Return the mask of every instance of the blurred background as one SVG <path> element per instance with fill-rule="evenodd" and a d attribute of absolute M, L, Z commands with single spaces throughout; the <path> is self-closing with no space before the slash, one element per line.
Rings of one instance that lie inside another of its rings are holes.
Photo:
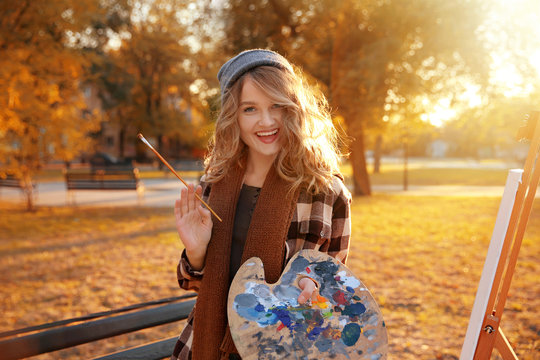
<path fill-rule="evenodd" d="M 300 66 L 328 97 L 335 119 L 350 139 L 351 165 L 356 194 L 369 194 L 371 190 L 367 166 L 371 161 L 377 173 L 383 156 L 495 158 L 523 160 L 527 151 L 515 141 L 514 136 L 525 114 L 537 107 L 540 97 L 540 33 L 538 29 L 540 6 L 537 0 L 479 0 L 341 1 L 263 0 L 259 1 L 85 0 L 81 1 L 58 0 L 44 2 L 22 1 L 3 1 L 0 6 L 0 89 L 0 162 L 3 172 L 18 172 L 20 177 L 31 176 L 48 164 L 85 162 L 98 151 L 120 160 L 149 161 L 152 155 L 135 136 L 141 131 L 167 159 L 199 158 L 203 156 L 219 104 L 216 74 L 221 64 L 239 51 L 251 48 L 268 48 L 278 51 Z"/>
<path fill-rule="evenodd" d="M 26 184 L 26 208 L 33 209 L 32 182 L 59 180 L 64 169 L 131 164 L 150 170 L 161 168 L 152 153 L 135 137 L 140 131 L 171 164 L 201 163 L 220 106 L 217 70 L 228 58 L 247 48 L 268 48 L 282 53 L 305 72 L 309 80 L 326 94 L 336 123 L 348 140 L 350 155 L 343 168 L 352 191 L 357 195 L 357 233 L 376 240 L 367 222 L 382 222 L 381 214 L 389 215 L 402 200 L 390 196 L 359 197 L 372 194 L 373 184 L 396 184 L 406 189 L 409 183 L 436 185 L 450 181 L 463 163 L 482 164 L 502 172 L 462 173 L 471 185 L 504 185 L 507 163 L 522 166 L 529 147 L 514 138 L 526 115 L 540 106 L 540 2 L 536 0 L 318 0 L 200 0 L 102 0 L 4 1 L 0 2 L 0 177 L 14 176 Z M 107 277 L 115 270 L 95 263 L 84 279 L 93 286 L 74 296 L 66 282 L 59 279 L 55 289 L 41 290 L 39 298 L 52 304 L 44 314 L 16 306 L 28 292 L 16 292 L 32 267 L 51 254 L 51 248 L 74 252 L 73 269 L 89 260 L 73 248 L 47 244 L 48 239 L 97 246 L 96 229 L 105 233 L 105 240 L 145 229 L 137 241 L 156 250 L 150 238 L 165 246 L 157 260 L 146 263 L 144 248 L 122 249 L 131 255 L 138 272 L 143 264 L 154 272 L 161 260 L 173 267 L 179 249 L 169 210 L 130 210 L 133 220 L 116 218 L 115 210 L 81 213 L 82 209 L 50 209 L 32 214 L 19 212 L 3 202 L 2 282 L 7 285 L 2 300 L 5 316 L 4 330 L 153 298 L 149 293 L 126 295 L 126 289 L 145 277 L 155 288 L 154 296 L 170 296 L 174 287 L 174 270 L 160 266 L 158 270 L 171 275 L 166 291 L 159 287 L 164 280 L 138 273 L 111 298 L 114 281 L 103 288 L 91 274 L 98 268 Z M 462 200 L 448 200 L 445 210 L 440 202 L 407 198 L 403 207 L 425 212 L 423 219 L 442 218 L 435 228 L 414 234 L 402 230 L 413 221 L 405 216 L 397 224 L 385 223 L 389 233 L 382 238 L 431 239 L 438 244 L 456 240 L 455 246 L 438 248 L 437 258 L 450 251 L 449 266 L 459 263 L 459 276 L 439 283 L 443 289 L 459 287 L 460 276 L 470 276 L 470 287 L 454 305 L 446 303 L 444 309 L 463 304 L 456 327 L 464 331 L 498 203 L 492 199 L 475 211 L 478 199 L 467 203 L 472 213 L 464 220 L 462 231 L 453 237 L 442 219 L 450 214 L 464 216 Z M 538 296 L 538 289 L 526 285 L 538 280 L 537 244 L 526 257 L 528 276 L 522 276 L 524 294 L 512 305 L 518 319 L 512 334 L 524 358 L 538 356 L 539 322 L 531 315 L 520 319 Z M 461 339 L 458 333 L 447 351 L 435 341 L 417 340 L 433 334 L 426 325 L 413 336 L 407 331 L 418 318 L 410 314 L 393 338 L 394 358 L 457 359 Z M 420 311 L 422 302 L 405 303 L 384 292 L 389 285 L 379 290 L 378 302 L 391 313 Z M 43 244 L 40 253 L 21 268 L 13 257 L 32 249 L 31 230 Z M 373 271 L 381 272 L 376 261 L 398 257 L 373 243 L 373 251 L 359 245 L 358 252 L 373 256 Z M 427 174 L 417 171 L 426 160 L 436 168 L 456 158 L 461 165 Z M 466 227 L 482 210 L 491 215 L 480 230 Z M 106 292 L 91 305 L 76 307 L 73 299 L 95 296 L 94 290 Z M 460 259 L 459 247 L 466 243 L 479 256 Z M 420 322 L 431 322 L 442 308 L 423 314 Z M 366 215 L 363 204 L 376 210 L 373 215 Z M 443 228 L 447 233 L 440 238 L 430 238 Z M 20 277 L 9 278 L 9 271 L 22 271 Z M 409 268 L 414 275 L 421 263 L 413 263 Z M 399 174 L 399 181 L 384 176 L 393 172 Z M 174 261 L 164 260 L 169 252 L 175 251 Z M 44 270 L 33 279 L 49 279 Z M 386 277 L 372 280 L 377 284 L 388 281 L 388 272 Z M 357 271 L 363 271 L 362 259 L 358 259 Z M 106 224 L 113 217 L 117 225 Z"/>

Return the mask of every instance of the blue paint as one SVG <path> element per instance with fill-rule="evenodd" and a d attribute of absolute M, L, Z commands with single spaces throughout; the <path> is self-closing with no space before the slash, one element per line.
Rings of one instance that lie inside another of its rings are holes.
<path fill-rule="evenodd" d="M 276 325 L 272 331 L 264 330 L 253 337 L 258 339 L 253 346 L 253 350 L 257 349 L 259 356 L 269 359 L 281 354 L 296 354 L 303 359 L 308 359 L 310 354 L 318 351 L 322 358 L 333 358 L 342 354 L 347 358 L 363 355 L 377 355 L 378 342 L 367 348 L 362 345 L 363 351 L 354 349 L 363 333 L 362 342 L 373 341 L 372 336 L 377 334 L 378 330 L 372 329 L 363 332 L 363 325 L 379 321 L 375 313 L 365 307 L 369 304 L 369 295 L 360 297 L 355 292 L 357 280 L 353 277 L 341 276 L 337 274 L 342 268 L 332 260 L 311 261 L 299 255 L 291 264 L 289 270 L 281 276 L 280 284 L 270 287 L 263 284 L 246 283 L 246 292 L 235 297 L 234 307 L 238 315 L 249 321 L 254 321 L 261 327 Z M 316 306 L 312 307 L 298 304 L 297 299 L 301 291 L 296 284 L 299 274 L 307 274 L 320 284 L 319 292 L 328 302 L 328 308 L 322 310 Z M 253 275 L 247 280 L 254 281 L 260 277 Z M 366 299 L 366 304 L 362 303 L 360 299 Z"/>
<path fill-rule="evenodd" d="M 288 286 L 278 285 L 273 289 L 274 294 L 279 300 L 293 302 L 295 306 L 296 304 L 297 299 L 301 292 L 301 291 L 298 287 L 294 286 Z"/>
<path fill-rule="evenodd" d="M 341 339 L 345 345 L 349 346 L 353 346 L 357 342 L 359 338 L 361 333 L 361 326 L 355 323 L 350 323 L 344 326 L 341 336 Z"/>
<path fill-rule="evenodd" d="M 299 256 L 292 262 L 291 266 L 290 271 L 294 273 L 299 273 L 304 271 L 306 267 L 308 267 L 310 262 L 308 260 L 301 256 Z"/>
<path fill-rule="evenodd" d="M 258 298 L 252 294 L 247 294 L 243 293 L 236 296 L 234 301 L 236 310 L 239 315 L 251 321 L 255 321 L 263 326 L 275 324 L 278 320 L 277 316 L 265 310 L 264 306 L 258 302 Z"/>
<path fill-rule="evenodd" d="M 288 310 L 284 307 L 276 307 L 271 310 L 273 314 L 275 314 L 280 321 L 288 328 L 290 328 L 292 321 Z"/>
<path fill-rule="evenodd" d="M 353 317 L 355 316 L 359 316 L 365 312 L 366 308 L 363 304 L 358 302 L 359 303 L 355 303 L 347 305 L 346 305 L 343 311 L 342 310 L 342 315 L 345 315 Z"/>
<path fill-rule="evenodd" d="M 278 319 L 276 315 L 271 313 L 257 311 L 253 308 L 249 308 L 239 307 L 237 309 L 237 313 L 241 316 L 248 320 L 254 321 L 263 326 L 273 325 L 277 323 Z"/>
<path fill-rule="evenodd" d="M 269 287 L 267 285 L 263 284 L 259 284 L 253 288 L 253 294 L 259 298 L 267 298 L 271 296 L 271 291 Z"/>
<path fill-rule="evenodd" d="M 325 328 L 319 327 L 314 327 L 307 335 L 308 339 L 313 341 L 317 339 L 317 338 L 320 334 Z"/>
<path fill-rule="evenodd" d="M 293 283 L 296 279 L 297 275 L 295 273 L 291 272 L 288 272 L 284 274 L 283 275 L 281 278 L 281 284 L 284 285 L 289 285 Z"/>
<path fill-rule="evenodd" d="M 332 348 L 334 342 L 330 339 L 323 338 L 316 341 L 315 345 L 321 354 L 322 353 L 326 352 Z"/>
<path fill-rule="evenodd" d="M 235 297 L 235 303 L 242 307 L 252 307 L 258 304 L 258 297 L 252 294 L 247 294 L 243 293 L 245 294 L 240 294 Z"/>

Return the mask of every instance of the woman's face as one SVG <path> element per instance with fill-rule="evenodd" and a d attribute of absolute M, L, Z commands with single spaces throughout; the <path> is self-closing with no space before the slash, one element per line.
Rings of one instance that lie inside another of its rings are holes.
<path fill-rule="evenodd" d="M 257 87 L 251 78 L 247 76 L 244 81 L 240 97 L 240 102 L 238 116 L 238 122 L 240 129 L 240 136 L 243 141 L 249 148 L 249 154 L 252 160 L 261 161 L 273 161 L 282 147 L 282 120 L 284 111 L 283 107 L 275 103 L 261 90 Z"/>

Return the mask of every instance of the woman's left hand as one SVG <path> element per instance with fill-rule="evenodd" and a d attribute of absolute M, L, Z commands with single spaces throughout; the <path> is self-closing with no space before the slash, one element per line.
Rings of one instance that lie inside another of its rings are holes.
<path fill-rule="evenodd" d="M 298 303 L 302 305 L 308 301 L 309 298 L 313 301 L 317 301 L 317 286 L 313 280 L 308 277 L 303 277 L 305 278 L 300 279 L 298 283 L 299 287 L 302 291 L 299 296 L 298 299 Z"/>

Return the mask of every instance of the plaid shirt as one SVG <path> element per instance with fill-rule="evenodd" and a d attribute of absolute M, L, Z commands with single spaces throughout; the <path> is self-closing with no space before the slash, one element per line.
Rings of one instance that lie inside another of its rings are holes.
<path fill-rule="evenodd" d="M 288 238 L 286 242 L 286 264 L 294 254 L 303 249 L 312 249 L 327 253 L 345 264 L 347 258 L 351 233 L 350 210 L 351 195 L 339 177 L 334 177 L 332 189 L 328 194 L 309 195 L 306 191 L 301 191 L 298 200 L 288 233 Z M 191 268 L 184 250 L 177 268 L 177 275 L 180 288 L 198 291 L 205 270 L 195 271 Z M 183 359 L 191 359 L 191 351 L 193 323 L 193 310 L 188 318 L 187 323 L 178 340 L 171 358 L 172 360 Z M 203 188 L 203 200 L 207 200 L 210 194 L 211 184 L 202 182 Z"/>

